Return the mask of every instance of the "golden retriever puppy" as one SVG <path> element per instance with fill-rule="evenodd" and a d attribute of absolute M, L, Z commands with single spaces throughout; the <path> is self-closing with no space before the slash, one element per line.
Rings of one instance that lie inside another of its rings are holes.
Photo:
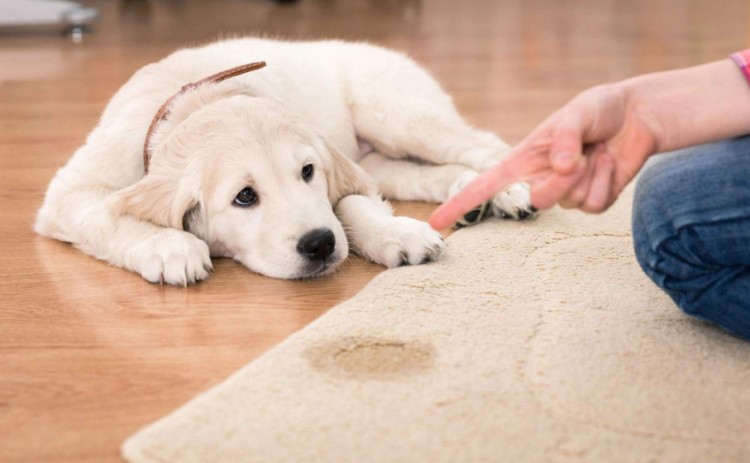
<path fill-rule="evenodd" d="M 442 236 L 420 220 L 395 216 L 378 191 L 393 199 L 441 202 L 499 159 L 509 147 L 494 135 L 471 128 L 456 111 L 450 98 L 425 71 L 401 54 L 370 45 L 337 41 L 289 42 L 250 38 L 217 42 L 204 47 L 181 50 L 138 71 L 111 99 L 97 127 L 51 182 L 34 227 L 37 233 L 71 243 L 87 254 L 138 273 L 151 282 L 184 285 L 203 280 L 212 272 L 211 256 L 234 258 L 257 273 L 280 278 L 308 278 L 331 273 L 347 256 L 350 249 L 386 267 L 428 262 L 437 258 L 443 247 Z M 466 218 L 469 223 L 480 219 L 486 209 L 498 215 L 522 219 L 532 213 L 527 189 L 517 184 Z M 243 64 L 264 60 L 267 67 Z"/>

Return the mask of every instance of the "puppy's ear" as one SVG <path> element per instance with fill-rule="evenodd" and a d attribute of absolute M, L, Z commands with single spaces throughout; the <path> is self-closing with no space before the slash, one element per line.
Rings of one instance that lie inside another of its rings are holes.
<path fill-rule="evenodd" d="M 186 226 L 196 228 L 201 219 L 202 213 L 197 192 L 186 186 L 187 182 L 181 182 L 170 176 L 151 173 L 132 185 L 115 193 L 113 197 L 115 211 L 121 214 L 131 215 L 141 220 L 148 221 L 161 226 L 183 230 Z"/>
<path fill-rule="evenodd" d="M 200 202 L 197 202 L 182 215 L 182 229 L 202 239 L 205 239 L 207 235 L 207 223 L 205 219 L 206 215 L 203 206 Z"/>
<path fill-rule="evenodd" d="M 334 205 L 343 197 L 352 194 L 359 194 L 369 196 L 378 194 L 378 189 L 374 181 L 360 166 L 328 144 L 324 144 L 328 155 L 327 159 L 324 159 L 328 188 L 328 195 L 332 205 Z"/>

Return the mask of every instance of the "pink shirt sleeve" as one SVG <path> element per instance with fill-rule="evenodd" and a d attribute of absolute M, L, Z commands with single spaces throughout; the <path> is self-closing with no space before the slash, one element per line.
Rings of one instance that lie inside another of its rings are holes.
<path fill-rule="evenodd" d="M 746 49 L 741 51 L 734 53 L 730 56 L 740 69 L 748 83 L 750 84 L 750 49 Z"/>

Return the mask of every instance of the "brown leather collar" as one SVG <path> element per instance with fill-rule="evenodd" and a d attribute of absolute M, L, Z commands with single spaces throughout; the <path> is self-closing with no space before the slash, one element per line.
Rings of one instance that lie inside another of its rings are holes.
<path fill-rule="evenodd" d="M 159 122 L 163 120 L 168 116 L 170 107 L 173 102 L 176 98 L 205 84 L 210 83 L 215 83 L 259 69 L 266 66 L 266 62 L 255 62 L 226 70 L 212 75 L 198 81 L 186 84 L 176 93 L 169 98 L 159 109 L 152 120 L 145 138 L 143 154 L 144 164 L 144 175 L 148 173 L 149 164 L 151 155 L 149 144 L 150 144 L 150 139 Z"/>

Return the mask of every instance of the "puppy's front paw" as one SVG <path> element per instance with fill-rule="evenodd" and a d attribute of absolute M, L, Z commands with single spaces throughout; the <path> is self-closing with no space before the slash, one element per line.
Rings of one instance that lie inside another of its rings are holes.
<path fill-rule="evenodd" d="M 441 235 L 430 227 L 427 223 L 407 217 L 392 217 L 377 230 L 373 230 L 372 236 L 362 241 L 366 243 L 363 254 L 372 261 L 390 268 L 405 265 L 416 265 L 436 260 L 444 248 L 444 243 Z"/>
<path fill-rule="evenodd" d="M 135 271 L 139 272 L 148 282 L 184 286 L 198 282 L 209 277 L 212 271 L 209 249 L 205 242 L 186 232 L 170 229 L 164 229 L 149 238 L 134 249 L 134 256 L 133 260 L 136 265 Z"/>
<path fill-rule="evenodd" d="M 502 218 L 517 220 L 521 220 L 534 217 L 537 211 L 531 204 L 530 191 L 529 185 L 525 183 L 516 183 L 494 196 L 491 202 L 491 209 L 494 216 Z"/>

